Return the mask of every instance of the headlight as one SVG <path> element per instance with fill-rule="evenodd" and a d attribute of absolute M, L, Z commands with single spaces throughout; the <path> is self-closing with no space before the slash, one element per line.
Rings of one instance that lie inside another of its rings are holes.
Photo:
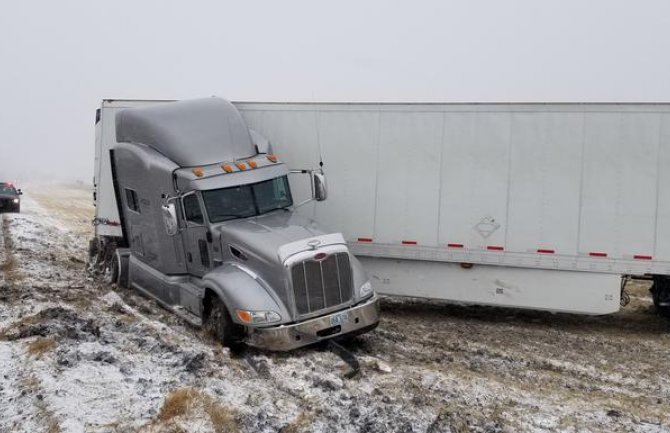
<path fill-rule="evenodd" d="M 372 286 L 370 281 L 365 282 L 360 288 L 360 296 L 363 297 L 367 296 L 368 295 L 373 292 Z"/>
<path fill-rule="evenodd" d="M 277 322 L 281 320 L 281 316 L 277 312 L 271 311 L 257 311 L 241 310 L 237 310 L 237 315 L 240 320 L 245 323 L 254 324 L 264 324 Z"/>
<path fill-rule="evenodd" d="M 13 202 L 16 204 L 20 203 L 19 202 L 19 200 L 20 199 L 17 198 L 13 199 Z"/>

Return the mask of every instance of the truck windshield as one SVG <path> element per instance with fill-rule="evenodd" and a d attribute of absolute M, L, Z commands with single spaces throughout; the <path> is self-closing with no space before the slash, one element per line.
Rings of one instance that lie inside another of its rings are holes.
<path fill-rule="evenodd" d="M 201 192 L 209 218 L 212 223 L 221 222 L 237 218 L 244 218 L 263 214 L 275 210 L 288 207 L 293 205 L 287 175 L 258 183 L 206 191 Z"/>
<path fill-rule="evenodd" d="M 14 188 L 11 184 L 5 183 L 0 183 L 0 194 L 9 194 L 13 195 L 17 193 L 16 192 Z"/>

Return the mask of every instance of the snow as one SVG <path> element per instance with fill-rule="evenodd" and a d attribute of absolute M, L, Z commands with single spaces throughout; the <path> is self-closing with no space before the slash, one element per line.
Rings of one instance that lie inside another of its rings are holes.
<path fill-rule="evenodd" d="M 227 429 L 258 432 L 295 431 L 336 432 L 512 432 L 595 431 L 670 432 L 670 382 L 667 376 L 667 360 L 670 353 L 669 326 L 647 313 L 648 301 L 640 301 L 641 310 L 601 319 L 448 306 L 418 300 L 385 300 L 382 326 L 346 345 L 361 362 L 361 375 L 347 380 L 348 367 L 337 355 L 323 347 L 301 349 L 284 355 L 251 350 L 235 355 L 156 304 L 134 292 L 109 286 L 87 274 L 84 263 L 89 233 L 82 229 L 82 211 L 64 212 L 55 188 L 49 198 L 24 196 L 23 214 L 3 216 L 0 257 L 3 266 L 13 258 L 16 268 L 0 275 L 0 432 L 46 432 L 55 425 L 63 432 L 150 432 L 183 431 L 207 433 L 221 430 L 217 422 L 233 423 Z M 195 390 L 183 413 L 168 419 L 160 415 L 165 403 L 176 390 Z M 40 355 L 29 353 L 29 344 L 51 339 L 56 347 Z M 227 422 L 211 415 L 212 407 L 230 417 Z"/>
<path fill-rule="evenodd" d="M 16 431 L 37 432 L 41 430 L 36 406 L 32 403 L 34 398 L 27 385 L 27 381 L 29 372 L 21 368 L 23 357 L 18 348 L 4 342 L 0 342 L 0 365 L 2 369 L 0 373 L 0 402 L 3 402 L 0 420 L 0 431 Z"/>

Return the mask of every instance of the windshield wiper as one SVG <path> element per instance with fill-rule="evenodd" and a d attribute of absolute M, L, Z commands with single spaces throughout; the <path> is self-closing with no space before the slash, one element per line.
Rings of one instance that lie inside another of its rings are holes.
<path fill-rule="evenodd" d="M 265 214 L 279 210 L 288 210 L 288 208 L 292 205 L 288 204 L 290 205 L 281 206 L 268 209 L 262 211 L 259 215 L 265 215 Z"/>
<path fill-rule="evenodd" d="M 286 206 L 281 206 L 274 208 L 271 210 L 269 211 L 282 210 L 289 210 L 287 209 L 291 207 L 291 205 L 284 205 Z"/>
<path fill-rule="evenodd" d="M 244 218 L 253 216 L 257 216 L 254 214 L 247 215 L 237 214 L 218 214 L 220 215 L 216 215 L 217 220 L 221 221 L 220 220 L 220 218 L 226 218 L 230 217 L 235 218 Z"/>

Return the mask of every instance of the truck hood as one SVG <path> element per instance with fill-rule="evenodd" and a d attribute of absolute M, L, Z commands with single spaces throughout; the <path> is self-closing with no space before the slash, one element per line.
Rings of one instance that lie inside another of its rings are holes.
<path fill-rule="evenodd" d="M 223 223 L 217 227 L 222 235 L 222 243 L 230 244 L 245 252 L 262 257 L 267 262 L 281 263 L 287 251 L 280 255 L 280 247 L 303 240 L 308 240 L 323 236 L 327 234 L 314 220 L 297 214 L 291 211 L 280 210 L 252 218 L 231 221 Z M 305 241 L 305 248 L 296 248 L 305 250 L 307 246 Z M 322 245 L 328 244 L 322 241 Z"/>

